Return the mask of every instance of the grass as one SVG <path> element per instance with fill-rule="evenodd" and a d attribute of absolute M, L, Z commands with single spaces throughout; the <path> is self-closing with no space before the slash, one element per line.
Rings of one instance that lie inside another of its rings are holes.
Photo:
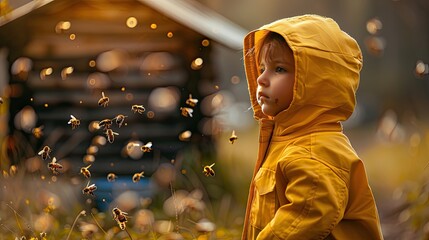
<path fill-rule="evenodd" d="M 216 178 L 208 178 L 188 167 L 186 176 L 182 174 L 178 181 L 193 181 L 185 184 L 177 182 L 170 183 L 168 187 L 162 190 L 151 199 L 140 198 L 122 202 L 114 200 L 107 211 L 99 211 L 95 205 L 95 197 L 82 195 L 82 186 L 86 184 L 86 180 L 76 181 L 75 177 L 70 177 L 58 175 L 44 175 L 39 172 L 31 173 L 25 170 L 25 165 L 21 165 L 8 174 L 4 173 L 0 180 L 0 239 L 58 239 L 191 239 L 238 239 L 241 233 L 240 211 L 236 211 L 237 206 L 233 204 L 231 195 L 225 192 L 216 193 L 214 198 L 207 189 L 213 188 L 222 189 Z M 111 213 L 112 208 L 119 205 L 128 211 L 126 228 L 122 231 Z M 140 204 L 136 206 L 127 206 L 135 200 Z"/>

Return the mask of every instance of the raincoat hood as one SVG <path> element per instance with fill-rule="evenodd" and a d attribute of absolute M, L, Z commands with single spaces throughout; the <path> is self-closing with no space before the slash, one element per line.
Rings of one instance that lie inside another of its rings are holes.
<path fill-rule="evenodd" d="M 305 129 L 309 132 L 313 128 L 325 123 L 336 123 L 348 119 L 354 110 L 355 104 L 355 93 L 359 84 L 359 74 L 362 67 L 362 55 L 357 42 L 346 33 L 342 31 L 333 19 L 315 15 L 305 15 L 278 20 L 251 32 L 244 37 L 244 62 L 250 98 L 256 121 L 270 118 L 263 114 L 256 97 L 258 70 L 258 62 L 256 58 L 261 42 L 269 31 L 282 35 L 293 52 L 295 65 L 295 81 L 293 93 L 293 99 L 289 107 L 273 117 L 276 123 L 281 122 L 282 127 L 274 135 L 285 135 Z"/>

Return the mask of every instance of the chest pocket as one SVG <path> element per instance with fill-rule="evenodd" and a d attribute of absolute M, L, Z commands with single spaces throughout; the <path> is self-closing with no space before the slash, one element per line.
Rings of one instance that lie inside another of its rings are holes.
<path fill-rule="evenodd" d="M 251 214 L 251 222 L 254 227 L 261 229 L 265 227 L 273 218 L 275 214 L 275 204 L 276 200 L 275 185 L 275 171 L 268 169 L 264 168 L 260 168 L 254 179 L 255 189 L 255 193 L 254 198 L 252 203 Z"/>

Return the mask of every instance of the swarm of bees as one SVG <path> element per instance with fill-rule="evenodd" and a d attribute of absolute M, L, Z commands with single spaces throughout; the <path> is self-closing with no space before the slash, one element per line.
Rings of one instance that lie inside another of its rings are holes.
<path fill-rule="evenodd" d="M 196 99 L 192 98 L 192 94 L 189 94 L 189 98 L 186 100 L 186 104 L 192 107 L 195 107 L 198 102 L 198 99 Z"/>
<path fill-rule="evenodd" d="M 107 139 L 109 143 L 113 143 L 114 141 L 115 135 L 120 135 L 112 130 L 113 129 L 108 128 L 105 133 L 107 137 Z"/>
<path fill-rule="evenodd" d="M 181 107 L 180 109 L 181 111 L 181 115 L 185 117 L 193 117 L 192 112 L 193 114 L 193 109 L 191 108 L 185 107 Z"/>
<path fill-rule="evenodd" d="M 104 107 L 108 106 L 109 101 L 109 97 L 105 96 L 104 92 L 102 92 L 102 97 L 99 99 L 98 104 L 99 106 L 103 106 Z"/>
<path fill-rule="evenodd" d="M 203 168 L 204 175 L 206 175 L 206 177 L 214 177 L 216 174 L 214 170 L 213 171 L 213 167 L 215 164 L 214 162 L 212 165 L 208 166 L 208 165 Z"/>
<path fill-rule="evenodd" d="M 43 125 L 39 127 L 37 127 L 32 129 L 32 133 L 34 137 L 38 139 L 42 137 L 43 135 L 43 130 L 44 126 Z"/>
<path fill-rule="evenodd" d="M 68 124 L 71 125 L 72 129 L 73 129 L 77 128 L 80 124 L 80 120 L 76 118 L 72 115 L 70 115 L 71 119 L 69 120 Z"/>
<path fill-rule="evenodd" d="M 127 221 L 127 217 L 128 213 L 122 211 L 118 208 L 116 206 L 112 211 L 113 215 L 113 219 L 116 221 L 119 226 L 121 230 L 125 230 Z"/>
<path fill-rule="evenodd" d="M 132 180 L 134 183 L 141 181 L 139 180 L 144 177 L 144 171 L 141 172 L 137 173 L 136 173 L 133 175 Z"/>
<path fill-rule="evenodd" d="M 203 171 L 203 172 L 207 177 L 209 176 L 213 176 L 211 177 L 215 176 L 215 172 L 212 167 L 216 164 L 214 163 L 209 166 L 207 165 L 208 166 L 204 166 Z"/>
<path fill-rule="evenodd" d="M 198 102 L 198 99 L 194 99 L 190 93 L 188 98 L 185 103 L 191 107 L 180 107 L 181 115 L 185 117 L 193 117 L 193 107 L 195 107 Z"/>
<path fill-rule="evenodd" d="M 144 109 L 143 105 L 132 105 L 131 110 L 135 113 L 143 114 L 145 111 L 145 107 Z"/>
<path fill-rule="evenodd" d="M 51 161 L 47 165 L 48 169 L 50 169 L 54 175 L 59 174 L 59 170 L 63 169 L 63 166 L 59 163 L 57 161 L 56 157 L 53 157 Z M 52 149 L 48 146 L 47 145 L 43 147 L 41 151 L 38 152 L 38 156 L 39 154 L 42 158 L 44 160 L 51 159 L 50 154 L 52 151 Z"/>
<path fill-rule="evenodd" d="M 106 136 L 108 142 L 113 143 L 115 139 L 114 138 L 120 134 L 111 129 L 115 123 L 119 129 L 124 125 L 127 116 L 123 114 L 119 114 L 112 118 L 105 118 L 98 122 L 98 129 L 102 130 Z M 82 190 L 82 194 L 91 196 L 95 196 L 94 192 L 98 189 L 94 182 L 91 185 L 91 171 L 89 170 L 92 164 L 80 168 L 80 172 L 88 181 Z M 194 107 L 198 104 L 198 99 L 193 98 L 189 93 L 189 97 L 186 101 L 186 107 L 180 107 L 181 114 L 186 117 L 193 117 Z M 122 211 L 116 207 L 112 211 L 114 219 L 122 230 L 126 230 L 127 217 L 127 213 Z M 48 167 L 52 172 L 54 174 L 59 174 L 59 172 L 63 167 L 54 156 L 51 162 L 48 163 Z M 50 154 L 52 150 L 49 146 L 45 145 L 38 153 L 44 161 L 51 158 Z M 81 121 L 71 114 L 68 123 L 73 130 L 80 126 Z M 104 92 L 101 92 L 102 97 L 98 101 L 98 106 L 107 107 L 109 103 L 109 97 L 106 96 Z M 213 169 L 214 164 L 204 166 L 203 173 L 207 176 L 215 176 L 215 172 Z M 132 105 L 131 110 L 134 113 L 143 114 L 146 110 L 143 105 Z M 134 173 L 131 180 L 135 183 L 139 182 L 144 177 L 144 171 Z M 150 141 L 140 147 L 141 151 L 145 153 L 152 151 L 152 142 Z M 115 173 L 111 172 L 107 174 L 107 182 L 113 182 L 118 178 Z M 43 126 L 32 130 L 34 136 L 41 137 L 43 134 L 42 130 Z M 230 138 L 230 142 L 233 143 L 237 138 L 234 131 Z"/>
<path fill-rule="evenodd" d="M 51 162 L 49 163 L 48 164 L 48 168 L 51 170 L 53 174 L 59 174 L 59 173 L 58 169 L 59 170 L 63 169 L 63 166 L 61 164 L 57 163 L 56 157 L 53 157 Z"/>
<path fill-rule="evenodd" d="M 40 151 L 39 151 L 38 155 L 40 155 L 41 156 L 43 160 L 48 160 L 46 159 L 50 158 L 50 155 L 49 155 L 51 152 L 52 151 L 50 147 L 48 146 L 44 146 L 42 150 Z"/>
<path fill-rule="evenodd" d="M 89 181 L 82 191 L 83 195 L 84 194 L 95 196 L 94 193 L 94 192 L 97 188 L 95 184 L 88 185 L 91 183 Z"/>
<path fill-rule="evenodd" d="M 146 145 L 141 146 L 141 151 L 145 153 L 148 152 L 149 152 L 153 149 L 151 148 L 152 146 L 152 142 L 149 142 L 145 144 Z"/>
<path fill-rule="evenodd" d="M 126 117 L 128 117 L 121 114 L 118 114 L 115 118 L 111 119 L 115 121 L 119 128 L 122 126 L 125 120 Z"/>
<path fill-rule="evenodd" d="M 89 169 L 91 166 L 91 164 L 86 167 L 83 167 L 80 169 L 80 173 L 86 177 L 86 178 L 90 178 L 91 176 L 91 171 L 90 173 Z"/>
<path fill-rule="evenodd" d="M 235 135 L 235 130 L 233 130 L 231 135 L 229 139 L 229 141 L 232 145 L 238 138 L 236 134 Z"/>
<path fill-rule="evenodd" d="M 104 129 L 105 130 L 110 129 L 113 122 L 112 119 L 104 119 L 102 120 L 98 123 L 99 127 Z"/>
<path fill-rule="evenodd" d="M 115 138 L 115 135 L 119 135 L 119 133 L 113 131 L 111 128 L 114 122 L 120 127 L 124 124 L 125 118 L 128 117 L 122 114 L 118 114 L 118 115 L 111 119 L 109 118 L 104 119 L 98 122 L 98 127 L 104 130 L 108 141 L 110 142 L 108 143 L 113 143 Z"/>
<path fill-rule="evenodd" d="M 117 177 L 116 174 L 112 173 L 109 173 L 107 176 L 108 183 L 109 182 L 114 182 L 115 181 Z"/>

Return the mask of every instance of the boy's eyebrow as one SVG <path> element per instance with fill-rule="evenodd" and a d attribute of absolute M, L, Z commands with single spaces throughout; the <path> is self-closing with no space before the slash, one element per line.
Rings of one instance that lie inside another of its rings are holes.
<path fill-rule="evenodd" d="M 294 63 L 293 59 L 279 58 L 274 59 L 272 58 L 267 58 L 269 59 L 268 63 L 269 62 L 276 64 L 280 64 L 278 63 L 289 65 L 293 65 Z M 258 64 L 262 65 L 263 63 L 261 62 Z"/>

